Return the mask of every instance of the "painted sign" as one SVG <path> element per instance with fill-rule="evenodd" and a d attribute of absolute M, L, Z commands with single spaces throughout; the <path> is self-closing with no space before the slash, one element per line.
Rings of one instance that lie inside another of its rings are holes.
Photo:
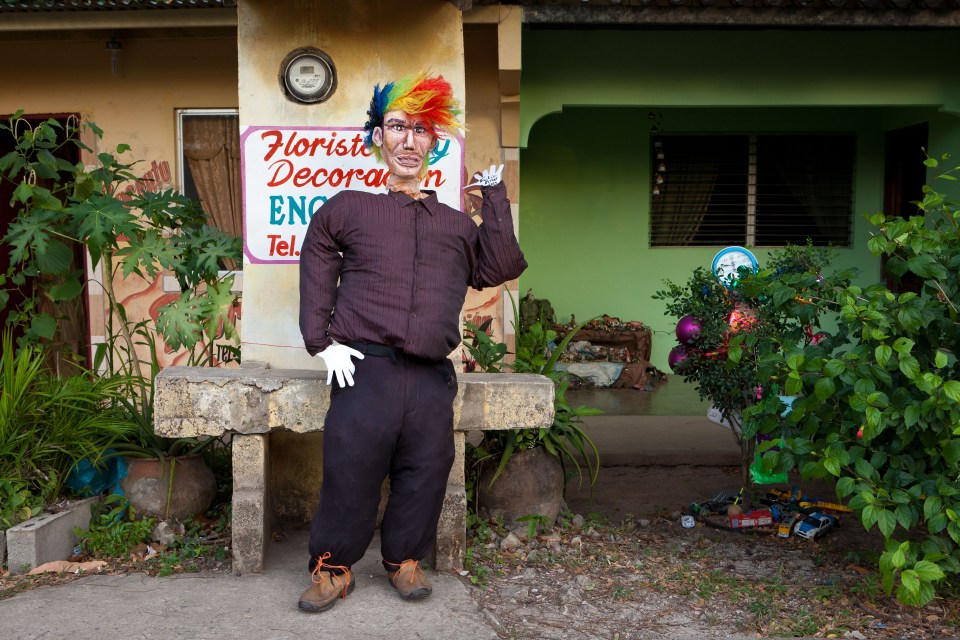
<path fill-rule="evenodd" d="M 388 173 L 387 168 L 363 147 L 363 129 L 356 128 L 247 126 L 241 131 L 244 249 L 247 261 L 253 263 L 295 264 L 299 262 L 300 247 L 310 220 L 322 204 L 339 191 L 347 189 L 383 193 Z M 460 139 L 448 138 L 439 141 L 421 188 L 436 191 L 440 202 L 462 210 L 463 148 Z"/>

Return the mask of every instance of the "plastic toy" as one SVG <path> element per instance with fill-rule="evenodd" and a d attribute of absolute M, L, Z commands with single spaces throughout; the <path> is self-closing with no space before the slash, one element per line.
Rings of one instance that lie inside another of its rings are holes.
<path fill-rule="evenodd" d="M 837 521 L 835 517 L 824 512 L 816 511 L 805 517 L 796 527 L 795 533 L 799 536 L 810 540 L 814 540 L 822 536 L 834 527 Z"/>
<path fill-rule="evenodd" d="M 790 536 L 793 531 L 794 526 L 801 515 L 797 513 L 784 513 L 778 525 L 777 533 L 778 537 L 787 538 Z"/>
<path fill-rule="evenodd" d="M 729 516 L 730 526 L 734 528 L 743 528 L 752 527 L 769 526 L 773 524 L 773 517 L 771 511 L 764 509 L 759 510 L 754 510 L 740 514 L 734 514 Z"/>
<path fill-rule="evenodd" d="M 843 513 L 852 513 L 852 509 L 844 505 L 813 499 L 806 501 L 800 501 L 799 506 L 803 509 L 813 509 L 827 511 L 833 511 Z"/>

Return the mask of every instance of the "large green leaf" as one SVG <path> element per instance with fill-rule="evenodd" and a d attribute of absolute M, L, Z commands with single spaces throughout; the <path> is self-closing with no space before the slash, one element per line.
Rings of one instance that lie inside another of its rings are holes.
<path fill-rule="evenodd" d="M 190 291 L 182 292 L 178 299 L 158 309 L 157 329 L 168 346 L 174 351 L 179 350 L 181 346 L 192 349 L 200 339 L 203 319 L 203 315 L 199 305 Z"/>
<path fill-rule="evenodd" d="M 112 197 L 103 195 L 95 195 L 85 202 L 74 205 L 68 209 L 68 214 L 76 221 L 81 237 L 91 250 L 95 249 L 99 255 L 107 248 L 116 248 L 121 236 L 136 235 L 139 230 L 136 216 L 121 202 Z"/>
<path fill-rule="evenodd" d="M 83 288 L 82 282 L 75 278 L 68 278 L 61 283 L 51 287 L 49 294 L 52 300 L 56 302 L 61 301 L 70 300 L 79 295 Z"/>
<path fill-rule="evenodd" d="M 55 319 L 48 314 L 41 314 L 34 317 L 31 323 L 30 330 L 37 335 L 47 339 L 52 339 L 57 329 L 57 324 Z"/>
<path fill-rule="evenodd" d="M 51 240 L 47 246 L 45 251 L 38 253 L 36 257 L 36 264 L 39 270 L 45 274 L 60 275 L 67 273 L 70 269 L 73 263 L 74 254 L 72 250 L 59 240 Z"/>

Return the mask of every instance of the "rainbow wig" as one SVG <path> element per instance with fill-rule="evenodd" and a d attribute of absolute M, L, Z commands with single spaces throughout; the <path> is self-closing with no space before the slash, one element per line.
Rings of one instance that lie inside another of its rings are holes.
<path fill-rule="evenodd" d="M 374 89 L 374 93 L 367 114 L 369 118 L 364 127 L 366 134 L 363 144 L 373 152 L 378 161 L 382 161 L 381 149 L 373 144 L 372 135 L 374 128 L 382 126 L 385 113 L 395 110 L 400 110 L 412 116 L 420 116 L 431 128 L 435 136 L 440 138 L 446 135 L 455 135 L 465 127 L 456 118 L 462 114 L 459 103 L 454 99 L 451 85 L 441 76 L 427 77 L 426 72 L 421 72 L 415 76 L 408 76 L 382 87 L 378 84 Z"/>

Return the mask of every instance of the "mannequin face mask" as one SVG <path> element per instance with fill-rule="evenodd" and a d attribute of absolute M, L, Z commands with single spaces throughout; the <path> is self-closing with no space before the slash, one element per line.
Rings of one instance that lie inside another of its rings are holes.
<path fill-rule="evenodd" d="M 386 112 L 382 126 L 373 130 L 373 143 L 380 148 L 380 153 L 392 176 L 397 180 L 406 182 L 417 181 L 428 160 L 429 152 L 437 141 L 430 126 L 422 120 L 398 110 Z"/>
<path fill-rule="evenodd" d="M 462 112 L 458 102 L 453 98 L 452 87 L 442 76 L 428 76 L 425 71 L 382 85 L 375 86 L 369 109 L 365 130 L 364 146 L 379 160 L 384 162 L 389 170 L 388 187 L 395 189 L 402 185 L 404 192 L 419 192 L 419 182 L 426 175 L 430 151 L 434 148 L 438 137 L 453 135 L 464 128 L 458 119 Z"/>

